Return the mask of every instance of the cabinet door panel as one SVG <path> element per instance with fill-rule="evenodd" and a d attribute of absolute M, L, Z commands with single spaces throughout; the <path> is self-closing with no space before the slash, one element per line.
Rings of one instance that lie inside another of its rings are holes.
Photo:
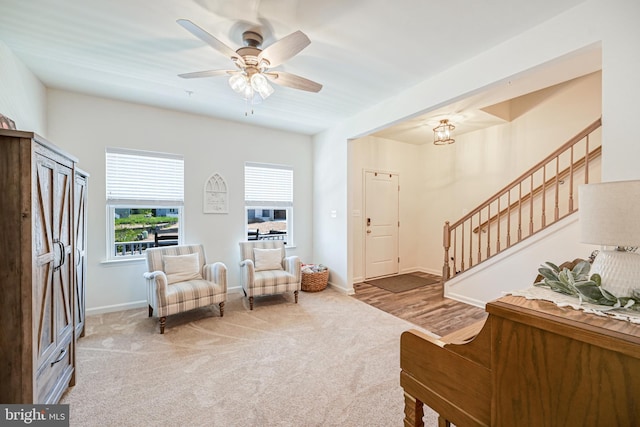
<path fill-rule="evenodd" d="M 55 163 L 43 156 L 36 155 L 35 175 L 34 179 L 35 193 L 33 200 L 33 237 L 34 245 L 33 280 L 34 348 L 36 352 L 37 367 L 39 366 L 48 358 L 55 347 L 54 306 L 52 271 L 53 267 L 59 258 L 55 250 L 52 222 L 54 215 L 54 197 Z"/>
<path fill-rule="evenodd" d="M 84 332 L 85 310 L 85 291 L 86 269 L 86 219 L 87 183 L 87 178 L 83 176 L 75 176 L 74 211 L 75 251 L 75 295 L 74 312 L 76 328 L 76 337 L 82 336 Z"/>
<path fill-rule="evenodd" d="M 54 238 L 58 246 L 57 250 L 60 254 L 60 261 L 54 268 L 54 293 L 56 308 L 55 328 L 56 332 L 56 342 L 61 342 L 73 329 L 72 293 L 74 284 L 73 261 L 73 235 L 72 219 L 73 211 L 72 203 L 73 177 L 73 170 L 60 164 L 56 165 L 54 192 Z"/>

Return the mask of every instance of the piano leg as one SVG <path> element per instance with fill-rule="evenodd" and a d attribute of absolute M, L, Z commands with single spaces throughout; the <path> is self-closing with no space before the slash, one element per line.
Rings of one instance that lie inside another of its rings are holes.
<path fill-rule="evenodd" d="M 424 412 L 423 407 L 423 403 L 412 396 L 405 392 L 404 394 L 405 400 L 405 412 L 404 427 L 424 427 L 423 420 Z"/>
<path fill-rule="evenodd" d="M 447 420 L 441 416 L 439 416 L 438 419 L 438 427 L 451 427 L 451 423 Z"/>

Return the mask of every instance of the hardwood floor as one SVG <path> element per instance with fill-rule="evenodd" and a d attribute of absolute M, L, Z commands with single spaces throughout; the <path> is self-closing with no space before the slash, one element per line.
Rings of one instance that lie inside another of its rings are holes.
<path fill-rule="evenodd" d="M 486 318 L 487 314 L 484 310 L 473 306 L 443 297 L 443 289 L 440 283 L 398 293 L 390 292 L 364 282 L 354 285 L 355 293 L 354 297 L 381 310 L 413 323 L 438 335 L 442 336 Z M 425 273 L 412 273 L 421 277 L 438 278 L 440 277 Z"/>

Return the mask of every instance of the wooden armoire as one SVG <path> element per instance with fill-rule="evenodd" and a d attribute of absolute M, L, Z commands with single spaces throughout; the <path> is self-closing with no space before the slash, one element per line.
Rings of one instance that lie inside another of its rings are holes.
<path fill-rule="evenodd" d="M 75 341 L 84 331 L 84 292 L 86 273 L 86 204 L 88 175 L 76 168 L 77 159 L 34 133 L 0 129 L 0 215 L 2 230 L 0 236 L 0 403 L 56 403 L 67 388 L 75 384 Z"/>

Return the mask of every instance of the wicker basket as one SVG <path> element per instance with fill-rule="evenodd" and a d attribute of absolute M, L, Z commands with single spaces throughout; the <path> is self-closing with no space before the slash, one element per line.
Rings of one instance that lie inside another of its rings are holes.
<path fill-rule="evenodd" d="M 302 276 L 301 287 L 302 291 L 311 292 L 316 292 L 324 290 L 326 288 L 328 281 L 329 269 L 319 272 L 312 273 L 308 273 L 302 272 Z"/>

